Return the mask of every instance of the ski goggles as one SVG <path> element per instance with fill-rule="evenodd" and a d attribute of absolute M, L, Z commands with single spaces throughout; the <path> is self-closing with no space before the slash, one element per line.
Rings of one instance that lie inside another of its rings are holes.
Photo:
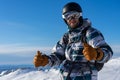
<path fill-rule="evenodd" d="M 66 20 L 76 19 L 80 18 L 81 15 L 82 17 L 82 13 L 74 11 L 69 11 L 71 12 L 68 12 L 62 15 L 62 18 Z"/>

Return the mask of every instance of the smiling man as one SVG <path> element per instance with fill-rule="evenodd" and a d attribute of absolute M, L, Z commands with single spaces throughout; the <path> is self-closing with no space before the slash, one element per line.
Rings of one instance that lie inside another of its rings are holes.
<path fill-rule="evenodd" d="M 68 26 L 69 31 L 64 34 L 62 38 L 56 45 L 53 49 L 53 53 L 50 55 L 43 55 L 39 50 L 34 58 L 34 64 L 36 67 L 43 66 L 50 66 L 61 65 L 60 71 L 63 76 L 64 80 L 97 80 L 98 71 L 102 68 L 103 64 L 107 62 L 112 57 L 113 53 L 110 47 L 105 41 L 103 36 L 101 32 L 94 28 L 92 26 L 89 20 L 87 19 L 83 19 L 82 12 L 82 10 L 79 4 L 74 2 L 69 2 L 71 3 L 67 3 L 63 8 L 62 17 L 65 22 Z"/>

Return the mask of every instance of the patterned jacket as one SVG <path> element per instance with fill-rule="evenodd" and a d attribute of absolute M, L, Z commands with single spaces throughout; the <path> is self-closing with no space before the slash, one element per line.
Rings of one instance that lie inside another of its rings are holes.
<path fill-rule="evenodd" d="M 73 68 L 73 69 L 70 74 L 71 77 L 80 76 L 82 76 L 81 72 L 81 70 L 83 74 L 84 72 L 84 75 L 89 74 L 91 74 L 90 69 L 87 64 L 87 62 L 88 62 L 85 58 L 82 53 L 83 47 L 81 39 L 82 33 L 83 30 L 87 28 L 88 28 L 85 35 L 85 39 L 87 43 L 88 44 L 92 46 L 94 48 L 101 48 L 104 54 L 103 58 L 102 59 L 102 60 L 96 62 L 103 63 L 107 62 L 111 57 L 112 57 L 113 53 L 110 47 L 105 41 L 103 36 L 101 32 L 96 29 L 92 27 L 91 28 L 91 24 L 89 20 L 88 19 L 84 19 L 83 24 L 83 25 L 75 29 L 69 29 L 69 31 L 63 35 L 63 36 L 60 41 L 59 40 L 53 49 L 53 50 L 52 54 L 49 57 L 49 64 L 50 66 L 59 65 L 62 63 L 61 68 L 62 74 L 63 72 L 64 76 L 67 76 L 69 74 L 71 67 Z M 93 75 L 94 75 L 94 79 L 93 78 L 93 76 L 91 76 L 90 75 L 91 79 L 88 79 L 88 80 L 97 80 L 97 71 L 94 65 L 90 64 L 92 72 L 92 75 Z M 73 65 L 73 62 L 75 62 L 74 66 L 71 65 Z M 84 64 L 85 62 L 86 64 Z M 95 76 L 96 74 L 96 78 Z M 82 80 L 81 78 L 80 80 Z"/>

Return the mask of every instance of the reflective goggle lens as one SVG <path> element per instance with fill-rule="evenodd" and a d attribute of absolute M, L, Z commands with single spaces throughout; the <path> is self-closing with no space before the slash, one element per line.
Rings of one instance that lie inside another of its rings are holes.
<path fill-rule="evenodd" d="M 63 18 L 67 20 L 76 19 L 78 19 L 81 15 L 82 17 L 82 13 L 73 11 L 69 12 L 68 12 L 62 15 Z"/>

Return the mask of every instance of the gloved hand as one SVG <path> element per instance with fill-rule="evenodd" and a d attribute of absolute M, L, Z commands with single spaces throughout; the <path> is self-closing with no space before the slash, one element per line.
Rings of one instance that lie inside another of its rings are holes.
<path fill-rule="evenodd" d="M 86 43 L 83 43 L 83 48 L 84 46 L 83 53 L 83 54 L 88 61 L 95 60 L 101 60 L 103 57 L 103 53 L 101 49 L 99 48 L 96 49 L 92 47 Z"/>
<path fill-rule="evenodd" d="M 49 61 L 48 62 L 48 57 L 45 55 L 40 55 L 43 54 L 39 51 L 37 51 L 37 53 L 34 58 L 33 61 L 33 65 L 34 63 L 35 67 L 43 66 L 47 65 Z"/>

